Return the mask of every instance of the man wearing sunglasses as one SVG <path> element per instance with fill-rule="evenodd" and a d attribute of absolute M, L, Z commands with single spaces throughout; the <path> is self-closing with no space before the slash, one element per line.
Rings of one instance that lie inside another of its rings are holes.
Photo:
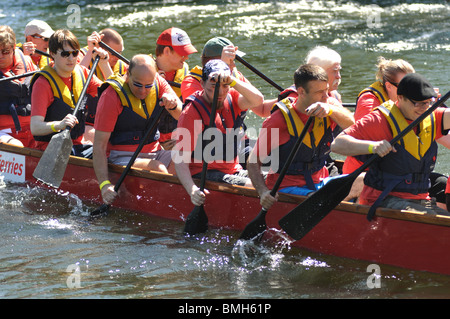
<path fill-rule="evenodd" d="M 331 151 L 340 154 L 349 156 L 377 154 L 382 158 L 370 166 L 364 179 L 364 187 L 360 196 L 360 204 L 371 205 L 368 218 L 371 219 L 377 207 L 383 207 L 397 209 L 413 210 L 433 214 L 449 214 L 446 210 L 439 208 L 429 195 L 430 175 L 434 169 L 437 153 L 437 144 L 435 140 L 448 133 L 450 126 L 450 110 L 446 108 L 438 108 L 397 143 L 393 146 L 388 142 L 408 125 L 426 111 L 434 102 L 437 95 L 431 84 L 422 75 L 415 73 L 406 74 L 398 85 L 397 94 L 398 98 L 396 102 L 390 100 L 378 107 L 341 133 L 334 141 L 331 146 Z"/>
<path fill-rule="evenodd" d="M 45 21 L 39 20 L 32 20 L 26 25 L 24 33 L 26 42 L 22 44 L 21 48 L 25 55 L 29 55 L 32 59 L 35 64 L 40 69 L 51 63 L 50 57 L 41 55 L 35 51 L 36 49 L 44 52 L 48 53 L 49 40 L 50 36 L 55 32 Z"/>
<path fill-rule="evenodd" d="M 52 136 L 67 127 L 71 127 L 71 137 L 74 145 L 72 155 L 90 157 L 92 145 L 88 145 L 83 139 L 85 128 L 85 108 L 82 104 L 76 115 L 72 114 L 85 83 L 89 73 L 88 69 L 77 64 L 77 60 L 80 48 L 79 42 L 73 33 L 68 30 L 57 30 L 49 39 L 49 52 L 55 64 L 46 66 L 32 78 L 32 87 L 31 130 L 36 142 L 35 147 L 42 150 L 46 148 Z M 97 96 L 97 88 L 103 83 L 94 75 L 88 85 L 86 93 L 92 96 Z M 101 58 L 99 63 L 107 63 L 107 52 L 98 52 Z"/>
<path fill-rule="evenodd" d="M 2 81 L 0 84 L 0 142 L 29 147 L 33 145 L 33 137 L 30 131 L 30 95 L 28 87 L 30 79 L 25 77 L 17 80 Z M 0 78 L 9 77 L 37 70 L 30 57 L 23 54 L 21 50 L 16 47 L 16 39 L 15 34 L 12 28 L 8 26 L 0 26 Z"/>
<path fill-rule="evenodd" d="M 108 162 L 113 164 L 127 166 L 130 160 L 161 108 L 165 108 L 174 119 L 178 119 L 182 108 L 182 103 L 170 86 L 157 72 L 154 59 L 150 55 L 140 54 L 132 57 L 125 79 L 119 75 L 114 75 L 107 79 L 101 89 L 94 126 L 95 130 L 94 149 L 94 169 L 99 183 L 103 201 L 108 204 L 112 203 L 117 194 L 108 177 Z M 146 141 L 139 155 L 134 162 L 133 167 L 168 173 L 175 173 L 171 159 L 171 151 L 163 150 L 158 142 L 159 132 L 156 128 Z"/>

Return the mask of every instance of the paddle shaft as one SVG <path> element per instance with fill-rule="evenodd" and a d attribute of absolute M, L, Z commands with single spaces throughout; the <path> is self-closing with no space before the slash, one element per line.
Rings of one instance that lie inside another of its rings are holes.
<path fill-rule="evenodd" d="M 40 71 L 38 70 L 34 71 L 33 71 L 25 73 L 22 74 L 9 77 L 5 77 L 0 79 L 0 82 L 9 81 L 19 79 L 25 77 L 31 76 Z"/>
<path fill-rule="evenodd" d="M 99 62 L 100 58 L 101 57 L 97 55 L 97 57 L 95 59 L 91 69 L 79 97 L 73 112 L 73 115 L 76 116 L 76 114 L 82 103 L 85 95 L 87 91 L 89 84 L 95 72 L 95 70 Z M 68 126 L 67 125 L 66 130 L 70 130 L 71 128 L 72 127 Z"/>
<path fill-rule="evenodd" d="M 130 60 L 129 60 L 125 57 L 113 49 L 108 45 L 102 41 L 98 43 L 100 44 L 99 45 L 124 62 L 129 65 L 130 64 Z M 170 85 L 179 88 L 181 88 L 181 84 L 173 81 L 166 80 L 169 84 Z"/>
<path fill-rule="evenodd" d="M 280 91 L 280 92 L 284 90 L 284 89 L 269 78 L 246 61 L 241 57 L 237 55 L 236 56 L 236 60 L 237 60 L 248 68 L 263 79 L 264 80 Z"/>
<path fill-rule="evenodd" d="M 52 58 L 50 54 L 46 52 L 36 49 L 35 48 L 35 53 L 51 58 Z"/>
<path fill-rule="evenodd" d="M 220 87 L 220 75 L 215 85 L 215 86 L 213 98 L 213 102 L 212 102 L 210 118 L 209 127 L 211 128 L 215 126 L 215 121 L 216 113 L 217 103 Z M 202 168 L 200 186 L 200 190 L 203 191 L 204 189 L 206 179 L 206 175 L 208 163 L 204 158 Z"/>

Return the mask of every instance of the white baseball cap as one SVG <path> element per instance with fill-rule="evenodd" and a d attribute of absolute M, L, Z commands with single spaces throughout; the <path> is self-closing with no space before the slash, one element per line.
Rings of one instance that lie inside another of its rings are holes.
<path fill-rule="evenodd" d="M 50 38 L 50 37 L 54 32 L 54 31 L 45 21 L 39 20 L 32 20 L 26 25 L 25 30 L 25 36 L 35 35 L 36 34 L 40 35 L 45 38 Z"/>

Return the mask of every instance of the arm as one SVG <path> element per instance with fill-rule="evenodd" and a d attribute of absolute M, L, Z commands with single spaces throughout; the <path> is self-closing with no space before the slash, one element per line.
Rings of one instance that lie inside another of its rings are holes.
<path fill-rule="evenodd" d="M 266 117 L 270 116 L 273 105 L 278 102 L 278 99 L 276 98 L 274 99 L 266 100 L 265 99 L 261 105 L 254 107 L 251 109 L 255 114 L 261 117 Z"/>
<path fill-rule="evenodd" d="M 161 98 L 160 105 L 164 107 L 175 120 L 178 120 L 181 114 L 183 104 L 171 87 L 162 77 L 158 75 L 158 79 L 162 94 Z"/>
<path fill-rule="evenodd" d="M 351 112 L 342 106 L 319 102 L 311 104 L 306 110 L 306 113 L 310 116 L 320 117 L 321 118 L 329 116 L 333 121 L 343 129 L 345 129 L 354 124 L 355 124 L 354 118 Z"/>
<path fill-rule="evenodd" d="M 227 84 L 231 84 L 235 83 L 232 87 L 239 93 L 238 104 L 240 109 L 245 110 L 254 108 L 263 105 L 264 99 L 262 93 L 249 83 L 240 80 L 231 75 L 227 77 L 223 77 L 222 81 Z"/>
<path fill-rule="evenodd" d="M 342 131 L 331 144 L 331 151 L 341 155 L 352 156 L 368 154 L 377 154 L 381 157 L 383 157 L 391 151 L 395 152 L 395 148 L 391 146 L 389 142 L 385 140 L 380 141 L 364 140 L 357 139 L 349 135 Z"/>
<path fill-rule="evenodd" d="M 48 135 L 55 132 L 58 132 L 66 128 L 67 126 L 74 127 L 78 122 L 77 118 L 71 114 L 67 114 L 63 120 L 57 121 L 45 122 L 43 116 L 31 116 L 30 123 L 30 129 L 32 134 L 36 136 L 43 136 Z"/>
<path fill-rule="evenodd" d="M 117 195 L 114 189 L 114 185 L 108 182 L 104 183 L 104 182 L 109 180 L 108 171 L 108 162 L 106 154 L 108 142 L 111 134 L 110 132 L 107 132 L 96 130 L 94 139 L 93 148 L 93 165 L 94 169 L 99 185 L 103 185 L 101 189 L 101 193 L 104 203 L 109 204 L 113 202 Z"/>
<path fill-rule="evenodd" d="M 259 154 L 260 144 L 264 141 L 268 141 L 270 137 L 267 135 L 270 129 L 262 129 L 255 146 L 249 156 L 247 163 L 247 167 L 248 173 L 254 187 L 257 191 L 259 195 L 260 199 L 260 203 L 263 208 L 267 210 L 276 202 L 278 198 L 278 193 L 274 198 L 270 193 L 270 191 L 267 186 L 263 175 L 261 172 L 262 161 L 266 158 L 261 158 L 262 154 Z"/>

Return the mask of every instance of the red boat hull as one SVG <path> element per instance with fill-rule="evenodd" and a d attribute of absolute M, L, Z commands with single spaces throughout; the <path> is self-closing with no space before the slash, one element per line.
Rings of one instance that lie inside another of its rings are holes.
<path fill-rule="evenodd" d="M 370 264 L 375 263 L 379 265 L 386 264 L 416 270 L 432 272 L 450 275 L 450 218 L 443 216 L 430 216 L 418 213 L 382 209 L 378 209 L 376 218 L 370 223 L 366 218 L 368 207 L 344 202 L 329 214 L 311 231 L 304 238 L 291 244 L 329 255 L 365 260 Z M 122 185 L 114 206 L 173 220 L 184 221 L 193 208 L 189 197 L 175 176 L 148 172 L 132 169 Z M 210 227 L 243 230 L 248 223 L 256 217 L 261 208 L 256 192 L 252 189 L 207 182 L 206 187 L 210 192 L 205 207 L 208 217 Z M 90 160 L 71 157 L 60 189 L 74 194 L 86 201 L 101 205 L 101 197 L 97 181 Z M 267 214 L 266 219 L 269 228 L 279 228 L 278 221 L 305 197 L 280 194 L 280 199 Z M 42 153 L 36 150 L 24 149 L 0 144 L 0 151 L 25 156 L 25 181 L 38 184 L 32 175 Z M 110 170 L 110 179 L 113 183 L 119 178 L 122 168 L 111 165 Z"/>

